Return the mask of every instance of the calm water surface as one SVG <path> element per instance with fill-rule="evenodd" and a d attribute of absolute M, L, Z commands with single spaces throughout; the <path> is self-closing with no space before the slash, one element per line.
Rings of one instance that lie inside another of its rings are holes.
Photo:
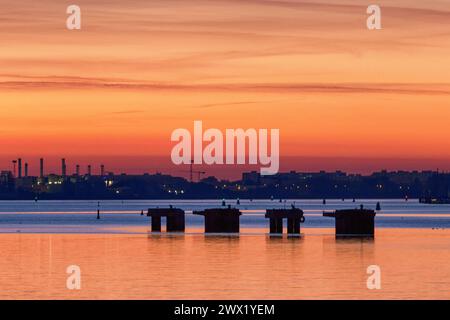
<path fill-rule="evenodd" d="M 100 206 L 98 201 L 0 201 L 0 233 L 11 232 L 75 233 L 124 232 L 112 229 L 118 226 L 148 226 L 149 218 L 140 215 L 141 210 L 146 212 L 148 208 L 167 207 L 171 204 L 187 211 L 186 225 L 199 228 L 203 226 L 203 217 L 192 215 L 192 210 L 199 210 L 215 207 L 221 207 L 221 201 L 215 200 L 203 200 L 181 201 L 168 200 L 164 201 L 100 201 Z M 450 228 L 450 205 L 429 205 L 421 204 L 416 200 L 382 200 L 345 200 L 328 200 L 325 206 L 321 200 L 288 200 L 284 202 L 265 200 L 241 200 L 240 205 L 236 206 L 236 200 L 226 200 L 227 204 L 237 207 L 244 213 L 241 219 L 241 226 L 245 228 L 268 228 L 268 221 L 264 218 L 265 208 L 282 208 L 294 205 L 304 210 L 306 221 L 302 228 L 334 228 L 334 219 L 322 217 L 323 211 L 358 207 L 362 204 L 366 208 L 375 209 L 377 201 L 381 203 L 382 211 L 377 214 L 376 223 L 377 228 Z M 101 211 L 101 220 L 96 220 L 96 214 L 98 207 Z"/>
<path fill-rule="evenodd" d="M 377 227 L 375 240 L 336 240 L 334 236 L 333 219 L 321 218 L 321 211 L 356 206 L 361 202 L 367 207 L 375 206 L 376 200 L 353 202 L 331 201 L 324 207 L 320 201 L 300 201 L 295 203 L 306 212 L 306 222 L 302 227 L 302 238 L 272 238 L 267 235 L 267 225 L 261 209 L 289 205 L 272 201 L 241 201 L 243 213 L 241 236 L 204 236 L 202 226 L 203 220 L 188 214 L 188 229 L 185 235 L 149 234 L 149 218 L 139 215 L 140 210 L 156 206 L 167 206 L 169 202 L 159 201 L 101 202 L 102 220 L 94 219 L 98 202 L 75 201 L 63 202 L 0 202 L 0 299 L 262 299 L 401 299 L 450 299 L 450 206 L 423 206 L 415 201 L 381 200 L 383 210 L 376 218 Z M 382 290 L 368 290 L 366 286 L 368 265 L 378 265 L 381 269 Z M 77 264 L 81 268 L 82 290 L 68 290 L 66 267 Z M 187 201 L 172 203 L 189 211 L 219 205 L 216 201 Z"/>

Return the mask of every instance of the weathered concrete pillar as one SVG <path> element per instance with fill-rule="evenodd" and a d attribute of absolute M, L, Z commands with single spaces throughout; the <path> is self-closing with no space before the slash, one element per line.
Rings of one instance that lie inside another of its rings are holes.
<path fill-rule="evenodd" d="M 337 210 L 334 212 L 324 212 L 323 216 L 331 217 L 335 218 L 336 237 L 373 237 L 375 229 L 374 223 L 374 219 L 376 212 L 372 210 L 362 209 L 349 209 L 347 210 Z"/>
<path fill-rule="evenodd" d="M 287 219 L 287 233 L 290 234 L 300 234 L 300 219 L 296 217 L 291 217 Z"/>
<path fill-rule="evenodd" d="M 269 219 L 270 223 L 270 234 L 283 234 L 283 219 L 287 219 L 287 231 L 288 235 L 300 235 L 300 223 L 305 222 L 303 210 L 293 207 L 290 209 L 276 209 L 266 210 L 265 217 Z"/>
<path fill-rule="evenodd" d="M 240 218 L 241 212 L 237 209 L 227 208 L 229 209 L 221 209 L 207 209 L 203 211 L 194 211 L 193 214 L 198 215 L 203 215 L 205 218 L 205 233 L 240 233 Z"/>
<path fill-rule="evenodd" d="M 205 233 L 239 233 L 240 229 L 239 221 L 239 217 L 211 214 L 209 215 L 205 215 Z"/>
<path fill-rule="evenodd" d="M 171 215 L 167 216 L 167 232 L 184 232 L 185 230 L 185 216 L 183 215 L 174 215 L 170 216 Z"/>
<path fill-rule="evenodd" d="M 161 218 L 166 216 L 166 232 L 185 232 L 185 213 L 183 210 L 174 208 L 171 205 L 170 208 L 160 208 L 148 209 L 147 216 L 151 217 L 152 221 L 152 232 L 161 232 Z"/>
<path fill-rule="evenodd" d="M 281 218 L 270 218 L 270 233 L 273 234 L 282 234 L 283 232 L 283 219 Z"/>
<path fill-rule="evenodd" d="M 152 216 L 151 218 L 152 232 L 161 232 L 161 216 Z"/>

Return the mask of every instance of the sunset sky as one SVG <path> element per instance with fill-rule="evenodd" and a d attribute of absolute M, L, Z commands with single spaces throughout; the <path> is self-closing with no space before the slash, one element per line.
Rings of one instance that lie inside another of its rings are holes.
<path fill-rule="evenodd" d="M 105 163 L 108 170 L 135 172 L 165 171 L 175 173 L 188 168 L 173 168 L 170 158 L 170 133 L 177 128 L 192 128 L 194 120 L 202 120 L 205 128 L 280 128 L 281 170 L 343 170 L 361 172 L 383 169 L 450 169 L 450 6 L 448 0 L 395 0 L 374 2 L 351 0 L 300 1 L 296 0 L 172 0 L 8 1 L 0 0 L 0 169 L 11 169 L 11 159 L 19 157 L 29 160 L 31 173 L 37 173 L 39 157 L 49 158 L 49 171 L 56 171 L 59 157 L 67 158 L 72 172 L 76 164 Z M 366 27 L 366 7 L 374 3 L 382 7 L 382 30 L 369 31 Z M 80 5 L 82 13 L 82 30 L 66 30 L 66 7 L 71 4 Z M 220 172 L 234 177 L 241 169 L 234 167 Z"/>

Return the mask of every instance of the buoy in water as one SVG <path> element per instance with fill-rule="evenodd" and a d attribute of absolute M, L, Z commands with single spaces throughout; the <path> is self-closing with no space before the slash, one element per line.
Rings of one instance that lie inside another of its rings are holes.
<path fill-rule="evenodd" d="M 380 202 L 377 202 L 376 209 L 376 211 L 380 211 L 381 210 L 381 206 Z"/>

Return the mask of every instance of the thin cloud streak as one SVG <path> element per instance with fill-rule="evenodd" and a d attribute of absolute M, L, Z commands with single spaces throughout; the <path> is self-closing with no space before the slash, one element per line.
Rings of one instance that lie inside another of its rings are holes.
<path fill-rule="evenodd" d="M 7 90 L 19 90 L 23 89 L 48 90 L 85 89 L 143 90 L 144 91 L 153 90 L 176 91 L 202 91 L 206 92 L 223 91 L 231 91 L 248 92 L 261 91 L 269 93 L 285 92 L 286 93 L 338 93 L 347 94 L 360 93 L 377 94 L 381 93 L 394 94 L 419 95 L 450 95 L 450 84 L 440 83 L 433 84 L 407 83 L 296 83 L 283 84 L 275 83 L 251 83 L 195 84 L 153 83 L 117 82 L 104 80 L 99 81 L 94 78 L 87 81 L 82 81 L 79 77 L 80 81 L 4 81 L 0 82 L 0 89 Z M 198 107 L 203 108 L 222 104 L 207 104 Z M 241 104 L 258 103 L 251 101 L 249 102 L 239 102 L 230 104 Z"/>

